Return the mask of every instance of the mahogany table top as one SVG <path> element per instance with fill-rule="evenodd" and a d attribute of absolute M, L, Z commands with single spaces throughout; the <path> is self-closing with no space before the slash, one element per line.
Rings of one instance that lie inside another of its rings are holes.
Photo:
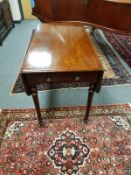
<path fill-rule="evenodd" d="M 93 45 L 90 38 L 89 34 L 86 32 L 84 27 L 82 26 L 73 25 L 69 24 L 61 24 L 56 23 L 50 24 L 43 24 L 41 23 L 35 31 L 31 41 L 27 52 L 23 63 L 21 71 L 24 73 L 39 72 L 76 72 L 99 71 L 103 70 L 102 66 L 96 53 Z"/>

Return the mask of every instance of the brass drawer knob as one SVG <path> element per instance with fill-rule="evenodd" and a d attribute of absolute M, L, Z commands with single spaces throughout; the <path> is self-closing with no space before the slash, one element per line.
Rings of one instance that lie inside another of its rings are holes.
<path fill-rule="evenodd" d="M 79 75 L 78 77 L 77 75 L 75 78 L 75 81 L 79 81 L 80 79 Z"/>
<path fill-rule="evenodd" d="M 49 76 L 46 80 L 47 82 L 51 82 L 52 81 L 50 77 Z"/>

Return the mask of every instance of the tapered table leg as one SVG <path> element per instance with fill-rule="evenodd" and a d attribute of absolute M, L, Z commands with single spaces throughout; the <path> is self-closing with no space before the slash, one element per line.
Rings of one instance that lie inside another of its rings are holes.
<path fill-rule="evenodd" d="M 84 118 L 84 122 L 87 123 L 90 111 L 93 98 L 94 90 L 94 85 L 90 85 L 89 88 L 88 98 L 87 103 L 86 114 Z"/>
<path fill-rule="evenodd" d="M 32 93 L 33 91 L 32 96 L 36 110 L 38 119 L 39 125 L 42 126 L 42 120 L 40 107 L 39 103 L 37 90 L 34 88 L 32 88 Z"/>

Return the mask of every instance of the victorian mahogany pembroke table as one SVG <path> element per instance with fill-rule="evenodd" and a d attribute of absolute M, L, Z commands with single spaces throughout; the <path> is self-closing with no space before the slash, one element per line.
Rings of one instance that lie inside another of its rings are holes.
<path fill-rule="evenodd" d="M 42 123 L 42 120 L 40 107 L 39 103 L 37 90 L 36 86 L 41 83 L 61 83 L 68 82 L 66 83 L 75 82 L 89 82 L 89 92 L 88 97 L 86 114 L 83 121 L 87 122 L 94 92 L 99 92 L 101 86 L 101 82 L 103 75 L 103 68 L 96 53 L 93 45 L 88 34 L 85 30 L 84 26 L 81 26 L 61 23 L 57 23 L 43 24 L 41 23 L 35 31 L 33 32 L 31 40 L 27 51 L 25 57 L 21 70 L 21 74 L 25 89 L 27 95 L 32 95 L 35 106 L 37 112 L 38 120 L 41 127 Z"/>

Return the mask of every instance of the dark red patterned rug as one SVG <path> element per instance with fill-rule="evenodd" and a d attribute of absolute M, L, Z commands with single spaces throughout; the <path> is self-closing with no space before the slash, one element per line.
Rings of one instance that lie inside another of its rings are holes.
<path fill-rule="evenodd" d="M 128 36 L 120 35 L 108 32 L 104 32 L 105 35 L 108 40 L 116 50 L 121 56 L 123 60 L 127 63 L 130 68 L 131 68 L 131 36 Z"/>
<path fill-rule="evenodd" d="M 83 123 L 83 117 L 85 113 L 85 107 L 71 107 L 42 110 L 42 115 L 45 122 L 45 127 L 39 128 L 37 122 L 34 110 L 3 110 L 0 115 L 0 137 L 1 135 L 0 144 L 1 145 L 0 152 L 0 175 L 89 175 L 129 175 L 131 171 L 130 155 L 131 155 L 130 129 L 131 107 L 128 105 L 112 105 L 108 106 L 92 107 L 92 111 L 87 125 Z"/>

